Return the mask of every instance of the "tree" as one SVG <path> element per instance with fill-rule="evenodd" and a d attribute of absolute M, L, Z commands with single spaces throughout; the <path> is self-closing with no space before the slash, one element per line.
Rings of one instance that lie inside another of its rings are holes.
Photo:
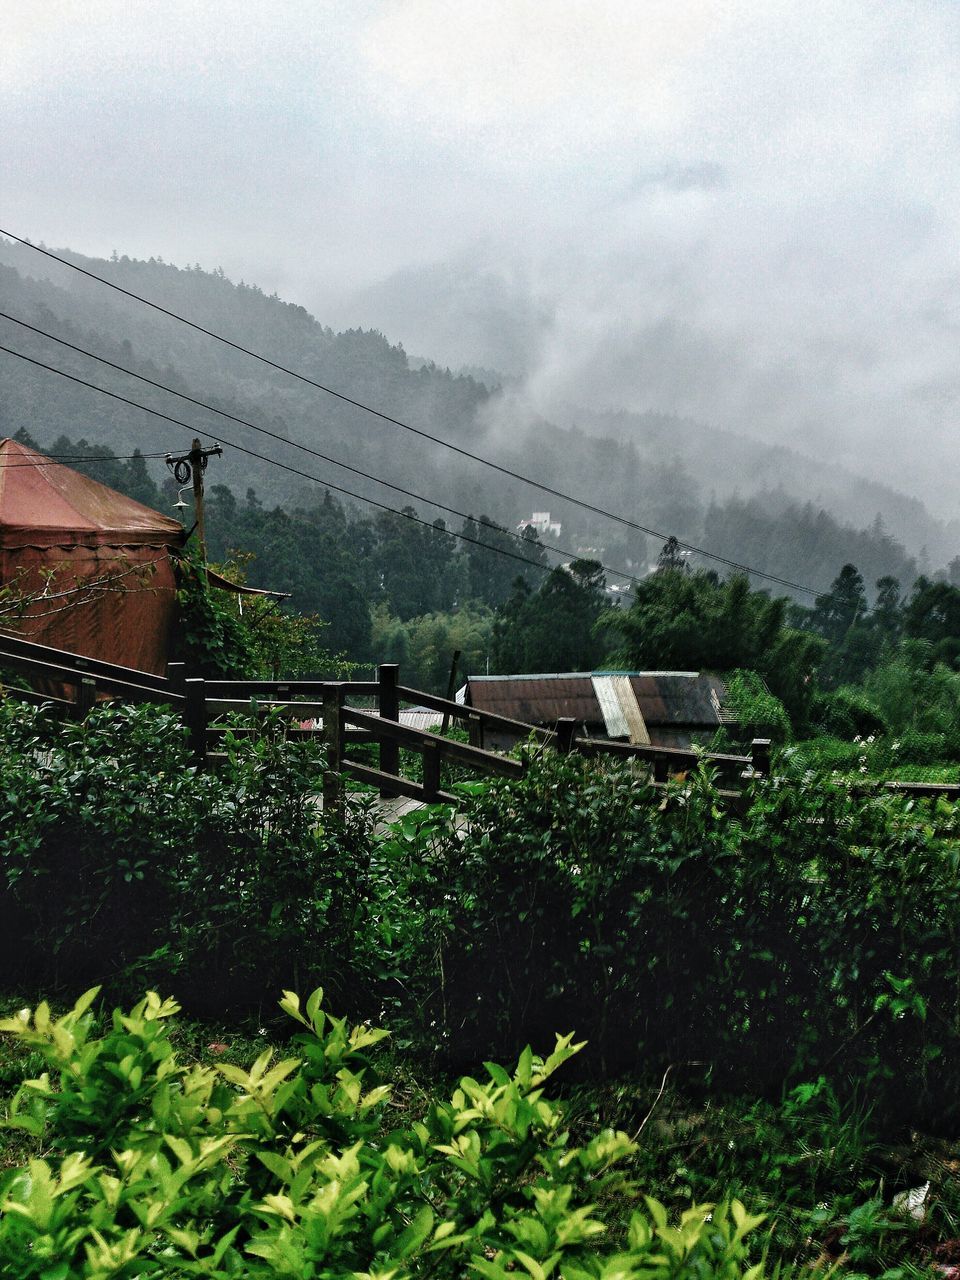
<path fill-rule="evenodd" d="M 873 611 L 871 615 L 871 624 L 889 644 L 896 642 L 902 632 L 903 624 L 903 606 L 900 583 L 897 578 L 887 575 L 877 580 L 875 585 L 877 593 Z"/>
<path fill-rule="evenodd" d="M 519 572 L 532 582 L 540 582 L 547 558 L 534 530 L 532 534 L 525 533 L 520 540 L 485 514 L 476 519 L 471 515 L 464 522 L 461 532 L 463 536 L 462 553 L 465 564 L 465 598 L 496 606 L 504 603 L 511 593 L 513 584 L 518 572 L 517 555 L 530 564 L 530 572 L 520 565 Z"/>
<path fill-rule="evenodd" d="M 681 549 L 678 539 L 672 535 L 666 540 L 658 555 L 657 572 L 667 572 L 674 571 L 689 572 L 689 565 L 686 552 Z"/>
<path fill-rule="evenodd" d="M 960 589 L 945 582 L 933 582 L 922 576 L 916 582 L 903 611 L 903 628 L 906 636 L 928 642 L 931 647 L 931 662 L 942 661 L 953 667 L 960 663 Z"/>
<path fill-rule="evenodd" d="M 602 566 L 595 560 L 576 560 L 568 567 L 554 568 L 538 591 L 533 592 L 522 578 L 516 580 L 510 599 L 499 609 L 493 637 L 493 662 L 497 673 L 547 672 L 591 670 L 600 662 L 604 646 L 596 626 L 605 606 L 605 580 Z"/>
<path fill-rule="evenodd" d="M 638 583 L 630 610 L 609 612 L 605 625 L 616 646 L 608 659 L 613 665 L 636 669 L 733 671 L 739 669 L 754 670 L 765 679 L 772 693 L 782 701 L 796 727 L 805 724 L 813 691 L 812 677 L 823 656 L 824 644 L 818 637 L 786 627 L 786 600 L 770 598 L 765 591 L 752 591 L 743 574 L 722 583 L 714 573 L 689 573 L 677 569 L 658 572 Z"/>
<path fill-rule="evenodd" d="M 854 565 L 848 563 L 843 566 L 828 592 L 816 598 L 811 620 L 813 628 L 832 644 L 838 644 L 842 642 L 850 628 L 867 613 L 867 601 L 863 577 Z"/>

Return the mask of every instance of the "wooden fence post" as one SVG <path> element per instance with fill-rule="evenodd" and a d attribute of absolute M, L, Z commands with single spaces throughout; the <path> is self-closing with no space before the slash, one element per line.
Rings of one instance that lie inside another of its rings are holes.
<path fill-rule="evenodd" d="M 576 726 L 576 719 L 569 717 L 559 717 L 556 723 L 556 731 L 555 748 L 561 754 L 569 754 L 573 749 L 574 737 Z"/>
<path fill-rule="evenodd" d="M 751 761 L 753 770 L 756 775 L 763 777 L 769 776 L 771 764 L 771 740 L 767 738 L 755 738 L 751 744 Z"/>
<path fill-rule="evenodd" d="M 94 706 L 96 695 L 96 680 L 92 677 L 82 677 L 76 687 L 75 706 L 75 715 L 78 720 L 83 721 Z"/>
<path fill-rule="evenodd" d="M 481 716 L 475 712 L 471 712 L 468 717 L 468 737 L 469 745 L 480 748 L 484 748 L 484 730 Z"/>
<path fill-rule="evenodd" d="M 182 662 L 172 662 L 167 664 L 167 679 L 171 693 L 183 695 L 185 691 L 184 687 L 186 678 L 187 670 L 186 664 Z"/>
<path fill-rule="evenodd" d="M 332 810 L 339 811 L 341 803 L 342 727 L 341 713 L 343 697 L 341 685 L 327 685 L 322 693 L 323 739 L 326 755 L 326 765 L 323 776 L 323 807 L 325 812 Z"/>
<path fill-rule="evenodd" d="M 425 741 L 422 745 L 424 798 L 428 801 L 435 800 L 440 790 L 441 780 L 441 756 L 439 744 Z"/>
<path fill-rule="evenodd" d="M 378 706 L 380 718 L 395 722 L 399 722 L 399 702 L 397 691 L 399 664 L 380 664 L 378 668 Z M 384 739 L 379 746 L 379 766 L 382 772 L 399 775 L 399 746 L 398 742 Z M 383 786 L 380 792 L 381 798 L 390 798 L 397 793 L 388 786 Z"/>
<path fill-rule="evenodd" d="M 446 698 L 449 702 L 454 700 L 456 691 L 456 678 L 457 670 L 461 654 L 461 650 L 457 649 L 453 653 L 446 694 Z M 443 715 L 441 726 L 441 734 L 446 735 L 448 729 L 450 717 L 449 711 L 445 709 Z"/>
<path fill-rule="evenodd" d="M 184 690 L 186 699 L 185 720 L 188 729 L 190 746 L 194 765 L 201 770 L 206 767 L 208 717 L 205 693 L 205 682 L 203 678 L 187 678 L 184 683 Z"/>

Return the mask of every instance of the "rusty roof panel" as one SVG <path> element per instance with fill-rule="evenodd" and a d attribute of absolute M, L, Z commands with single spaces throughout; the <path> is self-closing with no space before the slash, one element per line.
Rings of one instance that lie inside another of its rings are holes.
<path fill-rule="evenodd" d="M 135 501 L 106 486 L 9 438 L 0 440 L 0 547 L 76 545 L 128 545 L 139 544 L 180 545 L 184 539 L 184 529 L 178 522 Z"/>
<path fill-rule="evenodd" d="M 520 677 L 504 680 L 470 679 L 470 703 L 478 708 L 533 724 L 552 724 L 560 717 L 571 717 L 579 722 L 602 723 L 603 718 L 594 693 L 590 676 L 571 675 L 556 677 Z"/>
<path fill-rule="evenodd" d="M 551 725 L 560 717 L 569 717 L 583 723 L 602 724 L 610 719 L 602 709 L 596 686 L 612 677 L 628 680 L 642 719 L 648 726 L 665 725 L 705 727 L 719 725 L 718 698 L 722 701 L 724 690 L 722 682 L 706 673 L 672 672 L 604 673 L 568 673 L 521 676 L 473 677 L 469 679 L 469 700 L 473 706 L 532 724 Z"/>
<path fill-rule="evenodd" d="M 697 725 L 712 725 L 720 722 L 711 693 L 711 685 L 707 678 L 663 673 L 632 678 L 631 683 L 646 723 Z"/>

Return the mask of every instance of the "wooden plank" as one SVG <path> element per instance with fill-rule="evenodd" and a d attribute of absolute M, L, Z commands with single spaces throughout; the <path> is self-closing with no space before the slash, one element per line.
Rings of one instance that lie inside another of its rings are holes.
<path fill-rule="evenodd" d="M 286 700 L 274 700 L 254 695 L 246 699 L 231 699 L 214 696 L 207 696 L 207 703 L 210 710 L 222 713 L 236 712 L 243 713 L 250 712 L 252 707 L 264 710 L 281 710 L 296 713 L 301 719 L 322 718 L 323 702 L 319 700 L 307 702 L 301 702 Z"/>
<path fill-rule="evenodd" d="M 218 699 L 247 701 L 253 697 L 260 699 L 260 695 L 286 695 L 290 698 L 313 695 L 313 701 L 319 705 L 326 690 L 334 686 L 343 689 L 343 697 L 375 697 L 379 688 L 377 682 L 367 681 L 302 681 L 282 679 L 278 680 L 249 680 L 245 681 L 227 680 L 209 680 L 207 684 L 212 698 Z"/>
<path fill-rule="evenodd" d="M 379 684 L 378 695 L 378 709 L 381 723 L 399 721 L 398 672 L 398 664 L 388 663 L 378 665 L 377 671 Z M 399 750 L 396 740 L 389 734 L 384 734 L 380 741 L 379 750 L 379 760 L 380 770 L 387 776 L 395 776 L 399 774 Z M 381 798 L 389 798 L 396 793 L 387 786 L 381 786 Z"/>
<path fill-rule="evenodd" d="M 72 712 L 75 704 L 68 700 L 39 693 L 34 690 L 26 690 L 13 686 L 0 683 L 0 694 L 5 697 L 11 697 L 16 700 L 35 705 L 51 705 L 55 708 L 67 712 Z"/>
<path fill-rule="evenodd" d="M 201 678 L 188 678 L 185 682 L 186 697 L 185 720 L 188 732 L 191 754 L 194 765 L 201 770 L 205 766 L 207 754 L 207 729 L 208 717 L 205 696 L 205 681 Z"/>
<path fill-rule="evenodd" d="M 424 789 L 421 785 L 395 775 L 388 774 L 379 769 L 359 764 L 346 757 L 342 762 L 343 772 L 348 775 L 382 790 L 386 788 L 397 794 L 425 802 L 438 802 L 454 804 L 461 802 L 459 797 L 440 790 L 428 801 Z"/>
<path fill-rule="evenodd" d="M 576 750 L 586 755 L 608 754 L 649 759 L 654 761 L 660 759 L 677 768 L 691 768 L 701 760 L 721 766 L 746 768 L 751 765 L 751 757 L 720 753 L 699 753 L 685 749 L 626 743 L 600 739 L 578 738 L 574 741 Z"/>
<path fill-rule="evenodd" d="M 82 668 L 62 665 L 56 662 L 46 662 L 0 649 L 0 663 L 22 672 L 26 675 L 76 687 L 86 674 L 95 676 L 98 687 L 102 692 L 117 693 L 132 701 L 141 702 L 145 701 L 171 705 L 182 704 L 183 698 L 173 693 L 167 688 L 159 689 L 153 685 L 144 685 L 98 672 L 89 673 Z"/>
<path fill-rule="evenodd" d="M 341 715 L 345 723 L 368 728 L 372 738 L 380 736 L 417 750 L 428 744 L 436 744 L 445 758 L 504 776 L 519 777 L 525 774 L 525 766 L 523 762 L 450 740 L 429 732 L 383 719 L 345 706 Z"/>
<path fill-rule="evenodd" d="M 163 692 L 167 689 L 167 677 L 107 662 L 29 641 L 14 635 L 0 634 L 0 661 L 15 656 L 102 678 L 131 683 L 137 686 Z"/>
<path fill-rule="evenodd" d="M 548 741 L 555 736 L 553 731 L 473 707 L 458 703 L 404 686 L 397 686 L 397 693 L 402 701 L 417 703 L 429 709 L 449 713 L 451 717 L 467 721 L 472 717 L 479 717 L 482 724 L 487 728 L 500 729 L 506 732 L 517 732 L 522 738 L 534 734 L 542 741 Z"/>
<path fill-rule="evenodd" d="M 342 694 L 339 688 L 331 687 L 325 693 L 323 707 L 323 739 L 326 752 L 326 767 L 324 771 L 322 789 L 324 809 L 328 811 L 332 809 L 339 809 L 341 803 L 342 735 Z"/>
<path fill-rule="evenodd" d="M 915 783 L 890 780 L 883 783 L 884 789 L 897 793 L 922 797 L 926 796 L 953 799 L 960 798 L 960 784 L 942 783 Z"/>
<path fill-rule="evenodd" d="M 429 801 L 434 801 L 441 791 L 441 772 L 442 758 L 440 748 L 437 743 L 424 743 L 422 752 L 423 764 L 423 788 L 425 796 Z"/>

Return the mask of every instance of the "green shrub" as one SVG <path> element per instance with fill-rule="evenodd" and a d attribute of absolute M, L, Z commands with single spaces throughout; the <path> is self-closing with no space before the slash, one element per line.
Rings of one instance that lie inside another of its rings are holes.
<path fill-rule="evenodd" d="M 943 779 L 952 781 L 957 771 L 955 766 L 951 770 L 947 762 L 957 759 L 956 745 L 947 735 L 910 730 L 898 735 L 893 734 L 857 736 L 851 740 L 825 736 L 806 740 L 791 749 L 795 759 L 801 760 L 807 767 L 817 770 L 866 775 L 876 778 L 890 777 L 906 780 L 923 780 L 915 776 L 918 770 L 939 766 L 939 771 L 950 776 Z"/>
<path fill-rule="evenodd" d="M 782 701 L 771 693 L 761 677 L 754 671 L 743 669 L 733 672 L 726 682 L 727 699 L 743 729 L 752 732 L 762 732 L 778 743 L 789 741 L 792 735 L 790 719 Z"/>
<path fill-rule="evenodd" d="M 0 958 L 10 981 L 27 976 L 31 982 L 105 981 L 122 990 L 151 976 L 175 982 L 181 998 L 197 1011 L 256 1010 L 283 982 L 320 981 L 361 1004 L 366 951 L 358 914 L 366 890 L 370 853 L 369 820 L 361 804 L 320 820 L 315 799 L 323 766 L 322 751 L 309 740 L 288 741 L 280 719 L 261 721 L 259 734 L 227 734 L 218 774 L 199 772 L 191 765 L 185 731 L 175 716 L 155 707 L 97 707 L 82 724 L 60 722 L 47 711 L 10 702 L 0 702 Z"/>
<path fill-rule="evenodd" d="M 851 739 L 857 736 L 863 737 L 883 735 L 887 728 L 886 721 L 876 706 L 857 689 L 843 688 L 834 692 L 823 692 L 816 695 L 812 701 L 810 720 L 822 733 L 839 738 Z"/>
<path fill-rule="evenodd" d="M 103 1280 L 109 1277 L 310 1277 L 451 1278 L 474 1274 L 489 1280 L 560 1275 L 576 1280 L 622 1277 L 657 1280 L 760 1280 L 762 1264 L 748 1265 L 751 1235 L 762 1220 L 738 1203 L 694 1206 L 673 1226 L 657 1200 L 640 1200 L 617 1166 L 635 1149 L 626 1133 L 602 1130 L 580 1147 L 570 1145 L 559 1108 L 543 1095 L 549 1076 L 579 1048 L 564 1036 L 544 1061 L 525 1049 L 513 1074 L 488 1062 L 484 1081 L 465 1077 L 447 1102 L 433 1102 L 419 1121 L 394 1129 L 389 1110 L 390 1086 L 372 1082 L 368 1053 L 386 1033 L 326 1016 L 317 990 L 303 1009 L 289 992 L 281 1005 L 300 1025 L 291 1056 L 277 1062 L 268 1048 L 249 1069 L 181 1064 L 167 1026 L 178 1007 L 151 994 L 126 1015 L 117 1010 L 105 1035 L 93 1038 L 92 990 L 64 1017 L 54 1022 L 45 1004 L 7 1019 L 0 1027 L 44 1054 L 47 1070 L 18 1089 L 7 1120 L 36 1142 L 37 1155 L 0 1175 L 0 1270 L 21 1280 Z"/>
<path fill-rule="evenodd" d="M 873 1081 L 876 1100 L 941 1124 L 960 1111 L 960 1091 L 953 1075 L 936 1067 L 960 1049 L 960 972 L 954 943 L 960 932 L 960 866 L 955 851 L 960 825 L 950 806 L 922 815 L 911 801 L 889 794 L 857 794 L 785 759 L 775 778 L 754 783 L 741 812 L 730 812 L 704 769 L 660 793 L 627 767 L 547 755 L 522 780 L 491 783 L 476 795 L 465 831 L 432 830 L 430 848 L 410 844 L 407 895 L 433 905 L 404 965 L 418 1015 L 453 1058 L 491 1051 L 509 1057 L 523 1042 L 525 1027 L 538 1037 L 551 1025 L 571 1025 L 591 1043 L 580 1070 L 602 1078 L 689 1060 L 707 1062 L 725 1086 L 778 1094 L 786 1080 L 828 1073 L 838 1088 L 846 1073 Z M 888 998 L 904 980 L 917 999 L 892 1007 Z M 417 894 L 417 866 L 429 867 L 422 895 Z"/>

